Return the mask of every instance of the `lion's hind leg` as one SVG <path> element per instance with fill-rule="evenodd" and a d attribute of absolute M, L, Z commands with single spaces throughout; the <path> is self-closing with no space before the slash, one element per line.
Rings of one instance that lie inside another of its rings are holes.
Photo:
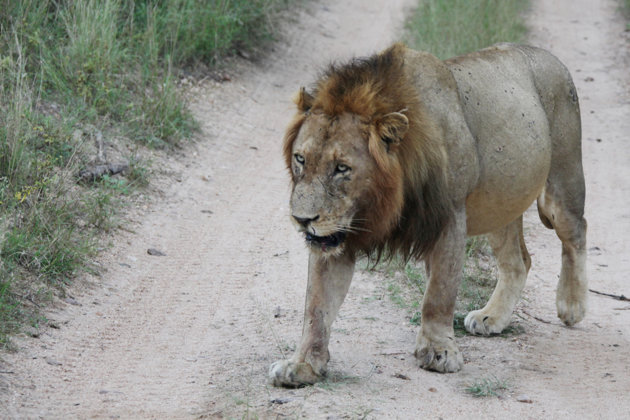
<path fill-rule="evenodd" d="M 550 182 L 538 199 L 539 212 L 549 220 L 562 243 L 562 262 L 560 276 L 557 289 L 556 302 L 558 316 L 566 325 L 571 326 L 581 321 L 584 317 L 586 312 L 588 287 L 585 267 L 586 261 L 586 237 L 587 223 L 583 216 L 583 207 L 584 193 L 572 194 L 563 194 L 564 188 L 548 188 L 556 185 Z M 563 196 L 567 196 L 567 200 L 563 200 Z"/>
<path fill-rule="evenodd" d="M 499 272 L 498 282 L 492 295 L 484 308 L 470 312 L 465 319 L 465 326 L 468 332 L 473 334 L 484 335 L 498 334 L 508 325 L 515 306 L 519 299 L 531 264 L 531 260 L 523 240 L 522 216 L 506 226 L 487 235 L 497 261 Z"/>
<path fill-rule="evenodd" d="M 555 230 L 562 243 L 562 266 L 557 291 L 556 304 L 559 318 L 566 324 L 570 326 L 582 320 L 585 314 L 587 297 L 587 280 L 585 268 L 586 254 L 586 222 L 584 218 L 585 186 L 582 164 L 581 127 L 579 107 L 575 88 L 567 69 L 558 62 L 556 58 L 551 57 L 547 68 L 534 74 L 541 99 L 549 120 L 550 134 L 552 145 L 551 164 L 546 184 L 538 199 L 538 208 L 541 219 L 546 226 Z M 540 60 L 546 60 L 541 55 Z"/>

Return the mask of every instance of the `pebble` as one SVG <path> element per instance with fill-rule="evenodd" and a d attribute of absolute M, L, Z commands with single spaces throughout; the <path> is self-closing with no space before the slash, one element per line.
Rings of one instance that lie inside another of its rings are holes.
<path fill-rule="evenodd" d="M 166 254 L 159 250 L 153 248 L 149 248 L 147 251 L 148 254 L 152 256 L 166 256 Z"/>

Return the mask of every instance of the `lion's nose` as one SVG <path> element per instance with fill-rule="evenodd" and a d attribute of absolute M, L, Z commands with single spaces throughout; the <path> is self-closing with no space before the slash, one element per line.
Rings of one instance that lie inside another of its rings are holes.
<path fill-rule="evenodd" d="M 319 219 L 319 215 L 317 215 L 313 217 L 301 217 L 293 215 L 294 219 L 301 225 L 304 227 L 307 227 L 309 223 L 313 222 Z"/>

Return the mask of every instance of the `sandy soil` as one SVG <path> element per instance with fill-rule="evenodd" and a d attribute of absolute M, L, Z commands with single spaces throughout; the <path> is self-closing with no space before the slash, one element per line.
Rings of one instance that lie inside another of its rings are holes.
<path fill-rule="evenodd" d="M 299 86 L 312 82 L 319 68 L 330 60 L 368 54 L 387 46 L 398 34 L 407 9 L 415 0 L 323 1 L 300 12 L 271 57 L 261 64 L 244 68 L 228 84 L 207 83 L 194 91 L 193 110 L 203 123 L 203 140 L 169 163 L 178 174 L 151 206 L 131 224 L 134 233 L 121 233 L 114 250 L 103 256 L 104 275 L 86 281 L 72 293 L 76 302 L 53 309 L 48 316 L 57 328 L 44 329 L 40 338 L 18 338 L 19 352 L 4 355 L 0 370 L 0 418 L 299 418 L 624 418 L 630 414 L 630 304 L 591 293 L 589 316 L 575 328 L 563 327 L 555 314 L 555 291 L 560 261 L 560 242 L 542 226 L 533 210 L 526 214 L 526 240 L 534 261 L 523 297 L 514 317 L 526 332 L 506 338 L 461 337 L 458 341 L 467 362 L 460 373 L 443 375 L 417 369 L 412 355 L 416 330 L 402 310 L 386 298 L 385 282 L 377 276 L 359 271 L 334 328 L 331 346 L 331 380 L 326 385 L 292 390 L 271 388 L 266 377 L 269 364 L 289 352 L 299 338 L 306 279 L 306 249 L 288 221 L 288 182 L 279 151 L 283 130 L 293 112 L 290 98 Z M 588 273 L 592 289 L 630 296 L 627 274 L 630 270 L 630 149 L 627 145 L 630 128 L 629 39 L 613 0 L 537 0 L 530 14 L 531 43 L 550 49 L 565 62 L 574 75 L 582 105 L 589 250 Z M 477 379 L 495 377 L 509 385 L 501 398 L 474 399 L 464 392 L 465 385 Z M 158 248 L 167 256 L 147 255 L 147 248 Z"/>

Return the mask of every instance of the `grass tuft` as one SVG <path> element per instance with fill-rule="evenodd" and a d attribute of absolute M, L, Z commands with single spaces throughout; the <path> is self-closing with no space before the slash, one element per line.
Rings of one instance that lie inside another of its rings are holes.
<path fill-rule="evenodd" d="M 361 382 L 364 378 L 359 376 L 349 375 L 339 371 L 332 371 L 327 373 L 323 380 L 314 385 L 318 388 L 325 389 L 331 391 L 335 390 L 337 388 L 342 385 L 355 384 Z"/>
<path fill-rule="evenodd" d="M 492 396 L 497 397 L 501 395 L 501 391 L 509 390 L 509 383 L 505 380 L 500 380 L 495 377 L 490 378 L 481 378 L 474 381 L 465 387 L 465 392 L 477 398 L 490 397 Z"/>
<path fill-rule="evenodd" d="M 419 6 L 407 23 L 407 41 L 409 45 L 417 49 L 427 51 L 443 59 L 480 49 L 498 42 L 517 42 L 521 41 L 526 31 L 521 15 L 529 3 L 524 0 L 421 0 Z"/>

